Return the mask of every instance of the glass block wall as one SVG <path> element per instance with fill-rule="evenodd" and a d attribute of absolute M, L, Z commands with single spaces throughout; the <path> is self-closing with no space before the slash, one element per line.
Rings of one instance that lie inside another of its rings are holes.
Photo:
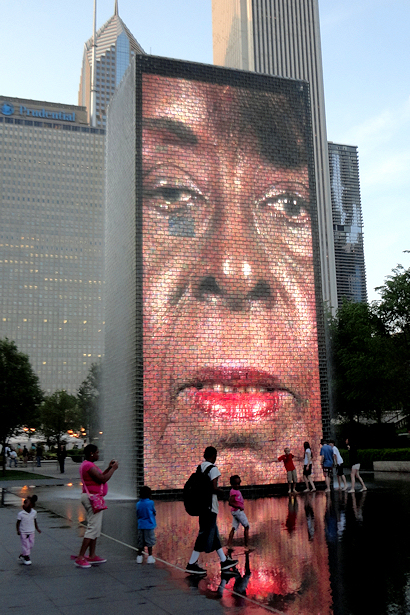
<path fill-rule="evenodd" d="M 132 495 L 143 481 L 156 490 L 181 489 L 189 474 L 201 460 L 205 446 L 212 445 L 218 449 L 217 462 L 226 485 L 231 474 L 241 473 L 242 484 L 253 485 L 283 482 L 283 467 L 274 461 L 287 445 L 299 456 L 306 440 L 310 441 L 318 464 L 319 441 L 329 421 L 328 412 L 316 210 L 308 86 L 305 82 L 147 56 L 137 56 L 110 105 L 107 141 L 106 287 L 107 291 L 105 380 L 106 456 L 125 459 L 127 476 L 118 472 L 117 489 Z"/>

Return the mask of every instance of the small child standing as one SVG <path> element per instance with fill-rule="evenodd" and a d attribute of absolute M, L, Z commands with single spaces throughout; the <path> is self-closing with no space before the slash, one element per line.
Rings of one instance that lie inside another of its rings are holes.
<path fill-rule="evenodd" d="M 18 536 L 20 534 L 22 552 L 19 556 L 19 560 L 25 565 L 29 565 L 32 563 L 30 559 L 30 554 L 34 544 L 35 530 L 39 533 L 41 533 L 36 521 L 37 513 L 33 506 L 37 500 L 37 496 L 32 496 L 25 499 L 22 506 L 23 510 L 18 513 L 16 527 Z"/>
<path fill-rule="evenodd" d="M 287 473 L 288 489 L 289 494 L 293 493 L 296 494 L 297 473 L 293 461 L 295 457 L 290 451 L 289 447 L 284 448 L 284 455 L 282 455 L 277 458 L 277 462 L 283 461 Z"/>
<path fill-rule="evenodd" d="M 136 505 L 137 517 L 138 522 L 137 555 L 136 561 L 140 564 L 143 562 L 143 552 L 146 545 L 148 548 L 148 553 L 147 564 L 155 564 L 155 559 L 152 555 L 152 548 L 156 542 L 155 534 L 156 520 L 156 512 L 154 504 L 151 498 L 152 493 L 150 488 L 147 485 L 140 488 L 140 498 Z"/>
<path fill-rule="evenodd" d="M 244 510 L 244 499 L 240 490 L 241 480 L 238 475 L 232 475 L 230 479 L 231 488 L 229 498 L 229 505 L 231 506 L 232 520 L 232 528 L 229 535 L 227 547 L 231 547 L 235 531 L 238 529 L 240 524 L 244 527 L 244 539 L 245 547 L 248 547 L 249 527 L 249 523 Z"/>

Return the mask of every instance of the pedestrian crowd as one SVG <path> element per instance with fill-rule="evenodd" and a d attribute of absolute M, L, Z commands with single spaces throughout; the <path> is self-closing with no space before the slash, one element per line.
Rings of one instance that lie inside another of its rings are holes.
<path fill-rule="evenodd" d="M 216 465 L 217 451 L 212 445 L 204 450 L 204 459 L 189 478 L 184 488 L 184 504 L 188 514 L 198 517 L 199 530 L 185 571 L 191 575 L 206 575 L 207 571 L 198 562 L 201 553 L 216 552 L 220 561 L 221 573 L 235 573 L 238 560 L 232 558 L 232 544 L 235 533 L 242 526 L 244 530 L 245 555 L 249 556 L 249 534 L 250 526 L 245 510 L 244 498 L 241 492 L 241 478 L 238 474 L 230 477 L 229 505 L 232 517 L 232 524 L 227 543 L 227 554 L 223 548 L 217 524 L 219 507 L 218 496 L 223 497 L 225 493 L 217 486 L 221 473 Z M 101 534 L 103 510 L 107 508 L 104 499 L 108 490 L 108 482 L 118 468 L 118 462 L 112 459 L 103 472 L 96 464 L 100 458 L 97 445 L 90 444 L 84 448 L 85 459 L 79 468 L 82 485 L 81 501 L 86 513 L 87 526 L 78 555 L 73 560 L 78 568 L 87 568 L 104 563 L 106 559 L 96 554 L 97 539 Z M 138 526 L 136 563 L 143 564 L 144 552 L 147 547 L 147 564 L 154 564 L 153 548 L 155 544 L 156 512 L 150 488 L 145 484 L 140 490 L 136 508 Z M 312 475 L 314 455 L 308 441 L 303 443 L 303 455 L 296 457 L 287 446 L 274 462 L 283 462 L 286 472 L 289 495 L 296 494 L 297 472 L 294 461 L 303 461 L 302 478 L 306 488 L 300 493 L 317 491 Z M 21 541 L 20 561 L 25 565 L 31 565 L 30 554 L 34 544 L 35 529 L 41 534 L 37 524 L 35 507 L 38 496 L 33 495 L 24 499 L 22 508 L 17 517 L 17 531 Z M 319 455 L 326 485 L 325 492 L 330 492 L 335 467 L 339 490 L 347 490 L 343 459 L 333 440 L 322 440 Z M 363 492 L 367 490 L 359 472 L 360 464 L 356 445 L 346 438 L 351 472 L 351 493 L 355 492 L 355 482 L 359 481 Z M 59 459 L 61 471 L 64 471 L 65 450 L 61 449 Z M 11 449 L 8 456 L 13 458 Z"/>

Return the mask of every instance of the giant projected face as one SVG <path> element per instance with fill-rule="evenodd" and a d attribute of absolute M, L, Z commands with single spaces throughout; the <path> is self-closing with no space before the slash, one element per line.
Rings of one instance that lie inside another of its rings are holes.
<path fill-rule="evenodd" d="M 307 147 L 303 135 L 303 106 L 286 93 L 270 93 L 229 86 L 154 75 L 143 75 L 143 153 L 144 449 L 144 481 L 154 489 L 181 488 L 192 470 L 201 461 L 204 448 L 211 444 L 218 449 L 217 463 L 222 473 L 222 482 L 227 484 L 230 474 L 239 473 L 243 484 L 262 484 L 285 480 L 283 467 L 273 462 L 286 444 L 293 449 L 303 449 L 303 441 L 310 440 L 317 449 L 321 425 L 315 299 Z"/>

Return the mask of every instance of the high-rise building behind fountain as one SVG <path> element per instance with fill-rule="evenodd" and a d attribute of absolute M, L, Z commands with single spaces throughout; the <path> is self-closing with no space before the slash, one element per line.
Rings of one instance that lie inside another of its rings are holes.
<path fill-rule="evenodd" d="M 356 302 L 367 302 L 367 297 L 363 238 L 363 225 L 360 192 L 358 152 L 356 146 L 342 145 L 328 142 L 332 206 L 338 300 L 340 306 L 344 298 Z"/>
<path fill-rule="evenodd" d="M 91 69 L 90 40 L 86 42 L 80 84 L 80 106 L 17 98 L 5 95 L 0 97 L 0 205 L 2 222 L 0 233 L 0 336 L 14 340 L 20 350 L 28 355 L 44 390 L 48 393 L 61 388 L 75 394 L 91 365 L 103 355 L 103 314 L 102 305 L 103 263 L 105 108 L 116 87 L 121 80 L 133 55 L 143 51 L 120 18 L 116 0 L 113 15 L 98 31 L 96 38 L 96 77 L 95 81 L 97 121 L 95 127 L 90 125 Z"/>
<path fill-rule="evenodd" d="M 96 72 L 95 79 L 96 101 L 96 121 L 95 126 L 105 127 L 106 121 L 106 110 L 108 103 L 116 88 L 121 81 L 132 57 L 136 54 L 144 53 L 142 48 L 119 16 L 118 7 L 118 0 L 115 0 L 114 15 L 96 32 Z M 93 36 L 84 44 L 84 50 L 78 97 L 78 104 L 87 108 L 89 121 L 91 112 L 92 72 Z"/>
<path fill-rule="evenodd" d="M 309 81 L 310 85 L 316 180 L 321 258 L 323 298 L 333 309 L 337 307 L 336 276 L 327 141 L 319 21 L 318 0 L 213 0 L 212 4 L 214 64 Z"/>

